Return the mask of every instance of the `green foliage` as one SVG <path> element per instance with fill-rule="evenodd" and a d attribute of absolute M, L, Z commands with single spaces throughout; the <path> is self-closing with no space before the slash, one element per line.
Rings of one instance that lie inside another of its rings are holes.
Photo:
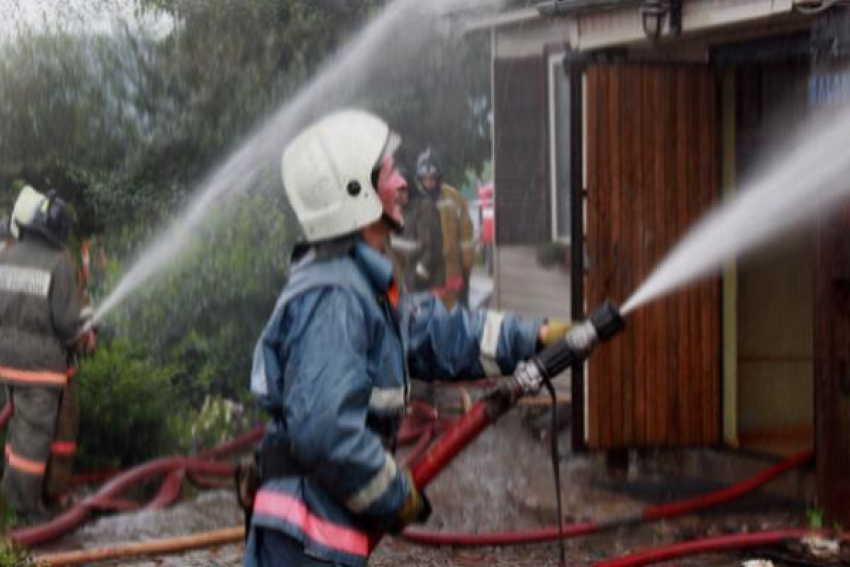
<path fill-rule="evenodd" d="M 235 432 L 240 432 L 249 430 L 255 417 L 245 406 L 218 396 L 208 396 L 199 410 L 190 410 L 186 419 L 181 420 L 176 433 L 179 445 L 194 454 L 213 447 L 233 438 Z"/>
<path fill-rule="evenodd" d="M 0 539 L 0 566 L 19 567 L 34 566 L 38 565 L 34 562 L 30 553 L 24 548 L 8 540 Z"/>
<path fill-rule="evenodd" d="M 363 106 L 371 108 L 387 119 L 403 140 L 396 160 L 409 169 L 414 170 L 418 154 L 429 146 L 440 155 L 446 183 L 462 186 L 467 168 L 480 171 L 491 153 L 489 55 L 489 40 L 484 36 L 454 34 L 451 29 L 438 29 L 436 37 L 428 38 L 424 46 L 411 41 L 412 46 L 393 46 L 398 55 L 382 60 L 382 67 L 366 77 L 356 98 Z"/>
<path fill-rule="evenodd" d="M 138 0 L 140 10 L 172 15 L 175 27 L 161 38 L 126 28 L 110 34 L 79 35 L 58 29 L 22 32 L 19 39 L 0 47 L 0 209 L 10 206 L 23 181 L 40 189 L 57 188 L 77 212 L 79 234 L 92 237 L 93 250 L 105 250 L 105 262 L 94 259 L 89 290 L 95 304 L 104 299 L 158 228 L 189 199 L 198 182 L 248 137 L 254 128 L 293 94 L 389 0 L 209 0 Z M 83 467 L 123 465 L 181 446 L 206 441 L 207 433 L 191 432 L 191 425 L 207 398 L 245 402 L 253 346 L 284 282 L 294 225 L 283 204 L 276 159 L 252 194 L 224 199 L 210 212 L 204 226 L 175 262 L 148 283 L 107 319 L 100 352 L 84 364 L 80 378 L 83 423 L 80 460 Z M 419 44 L 424 25 L 392 31 L 401 43 L 339 89 L 340 102 L 363 106 L 384 115 L 404 139 L 400 161 L 412 168 L 418 152 L 429 143 L 441 154 L 447 183 L 462 184 L 466 171 L 478 171 L 489 152 L 488 45 L 485 37 L 461 38 L 441 31 L 439 36 Z"/>
<path fill-rule="evenodd" d="M 290 2 L 218 0 L 200 3 L 189 0 L 160 0 L 140 3 L 145 9 L 170 12 L 177 20 L 173 30 L 162 39 L 126 29 L 107 35 L 81 35 L 54 29 L 45 31 L 20 30 L 18 40 L 3 45 L 0 60 L 0 186 L 8 186 L 12 178 L 23 178 L 40 189 L 57 186 L 80 214 L 80 229 L 84 235 L 157 219 L 191 190 L 195 182 L 242 139 L 260 119 L 288 97 L 305 81 L 327 54 L 337 47 L 379 2 L 294 0 Z"/>
<path fill-rule="evenodd" d="M 824 523 L 823 510 L 816 507 L 814 507 L 807 510 L 808 524 L 810 529 L 817 530 L 823 529 Z"/>
<path fill-rule="evenodd" d="M 261 193 L 241 197 L 213 209 L 205 226 L 169 268 L 145 285 L 113 319 L 117 333 L 151 354 L 158 364 L 180 364 L 181 370 L 175 378 L 181 401 L 198 408 L 209 393 L 239 400 L 246 399 L 254 343 L 262 330 L 286 277 L 291 237 L 290 220 L 279 198 Z"/>
<path fill-rule="evenodd" d="M 173 432 L 173 419 L 179 416 L 183 406 L 173 382 L 181 369 L 176 364 L 153 365 L 122 339 L 100 347 L 94 356 L 84 361 L 76 378 L 81 410 L 81 428 L 80 451 L 75 466 L 81 470 L 109 467 L 123 467 L 170 451 L 175 446 Z"/>

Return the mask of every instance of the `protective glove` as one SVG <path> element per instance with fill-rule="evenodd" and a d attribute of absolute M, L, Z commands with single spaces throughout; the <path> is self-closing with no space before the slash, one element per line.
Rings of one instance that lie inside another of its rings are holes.
<path fill-rule="evenodd" d="M 540 328 L 538 335 L 538 344 L 540 351 L 555 344 L 563 338 L 573 325 L 572 322 L 559 320 L 551 320 L 544 323 Z"/>
<path fill-rule="evenodd" d="M 75 347 L 78 352 L 86 355 L 90 355 L 94 353 L 97 347 L 97 332 L 96 328 L 92 327 L 78 337 L 76 342 Z"/>
<path fill-rule="evenodd" d="M 392 533 L 399 533 L 408 525 L 412 523 L 423 523 L 430 517 L 432 510 L 430 502 L 423 492 L 420 492 L 415 485 L 410 471 L 408 468 L 405 472 L 409 489 L 407 498 L 399 511 L 395 521 L 391 530 Z"/>

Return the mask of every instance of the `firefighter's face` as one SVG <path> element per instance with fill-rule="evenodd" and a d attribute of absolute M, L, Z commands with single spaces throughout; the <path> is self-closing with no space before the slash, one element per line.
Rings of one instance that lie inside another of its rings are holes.
<path fill-rule="evenodd" d="M 421 181 L 423 188 L 428 191 L 432 191 L 436 188 L 437 184 L 437 179 L 435 175 L 429 175 L 431 174 L 421 177 Z"/>
<path fill-rule="evenodd" d="M 378 192 L 382 205 L 384 215 L 390 219 L 400 227 L 403 225 L 402 206 L 406 200 L 407 192 L 407 185 L 404 178 L 395 166 L 394 160 L 392 156 L 386 156 L 382 162 L 378 178 Z"/>

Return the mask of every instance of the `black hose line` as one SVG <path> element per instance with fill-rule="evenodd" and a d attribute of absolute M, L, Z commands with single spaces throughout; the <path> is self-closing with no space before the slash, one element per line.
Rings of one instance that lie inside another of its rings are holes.
<path fill-rule="evenodd" d="M 559 550 L 560 567 L 567 567 L 566 558 L 562 505 L 562 501 L 560 477 L 560 459 L 558 441 L 558 420 L 557 397 L 555 389 L 550 379 L 546 376 L 543 383 L 551 398 L 552 417 L 551 434 L 551 452 L 555 485 L 558 518 L 559 536 L 558 540 Z"/>

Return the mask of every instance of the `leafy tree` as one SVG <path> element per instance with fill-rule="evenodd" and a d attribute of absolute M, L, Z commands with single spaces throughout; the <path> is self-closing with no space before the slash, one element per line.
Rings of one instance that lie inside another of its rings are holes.
<path fill-rule="evenodd" d="M 173 16 L 174 28 L 162 38 L 126 26 L 107 34 L 81 35 L 65 29 L 21 30 L 17 41 L 0 46 L 0 206 L 7 210 L 22 181 L 43 189 L 55 187 L 71 202 L 79 220 L 79 229 L 107 259 L 89 289 L 96 301 L 103 299 L 141 249 L 180 205 L 189 199 L 199 179 L 250 137 L 253 129 L 319 71 L 321 64 L 339 54 L 354 33 L 387 4 L 389 0 L 208 0 L 138 0 L 142 11 Z M 253 346 L 286 277 L 290 244 L 297 230 L 283 202 L 276 159 L 247 195 L 229 197 L 216 204 L 192 243 L 162 275 L 149 282 L 108 320 L 101 353 L 84 365 L 80 382 L 84 401 L 83 458 L 95 465 L 128 442 L 121 428 L 132 428 L 150 448 L 127 445 L 120 456 L 122 463 L 164 450 L 174 428 L 168 419 L 152 420 L 151 416 L 191 415 L 211 395 L 244 400 Z M 434 37 L 430 22 L 405 22 L 405 28 L 390 30 L 394 44 L 363 65 L 353 80 L 334 84 L 333 97 L 320 100 L 315 112 L 340 104 L 355 104 L 383 114 L 404 138 L 402 161 L 410 168 L 426 143 L 441 153 L 449 182 L 462 183 L 466 169 L 478 170 L 489 152 L 487 38 L 458 38 L 441 27 Z M 151 397 L 143 413 L 137 403 Z"/>
<path fill-rule="evenodd" d="M 114 318 L 114 332 L 151 353 L 160 364 L 179 361 L 183 370 L 175 377 L 181 399 L 197 407 L 209 393 L 222 394 L 234 399 L 246 398 L 253 346 L 269 315 L 286 277 L 290 247 L 291 221 L 280 201 L 281 196 L 256 193 L 219 206 L 211 214 L 211 219 L 175 262 L 162 275 L 138 292 Z"/>

